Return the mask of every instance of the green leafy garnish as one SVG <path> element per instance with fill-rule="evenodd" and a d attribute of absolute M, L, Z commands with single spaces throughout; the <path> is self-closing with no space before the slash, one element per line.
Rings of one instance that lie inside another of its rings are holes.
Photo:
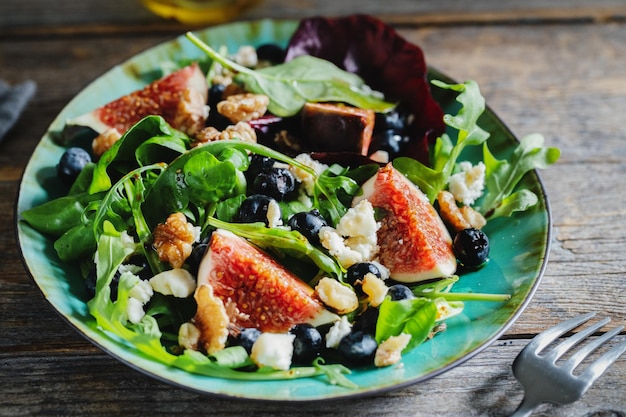
<path fill-rule="evenodd" d="M 342 102 L 366 109 L 370 109 L 379 112 L 386 112 L 392 109 L 395 105 L 384 101 L 381 94 L 370 89 L 358 75 L 342 70 L 328 61 L 308 55 L 298 57 L 286 63 L 255 70 L 240 65 L 224 57 L 193 34 L 189 32 L 185 35 L 212 59 L 237 73 L 235 81 L 243 85 L 247 91 L 265 95 L 270 98 L 269 111 L 275 115 L 283 117 L 292 116 L 299 112 L 306 102 Z"/>
<path fill-rule="evenodd" d="M 491 218 L 502 216 L 507 216 L 516 211 L 522 211 L 536 204 L 537 198 L 535 194 L 525 189 L 514 192 L 517 184 L 527 172 L 536 169 L 544 169 L 558 160 L 560 153 L 559 149 L 543 147 L 544 139 L 542 135 L 534 134 L 525 137 L 507 160 L 498 160 L 491 153 L 486 143 L 483 148 L 483 157 L 486 168 L 486 186 L 489 192 L 480 203 L 479 211 Z"/>
<path fill-rule="evenodd" d="M 438 194 L 447 187 L 450 178 L 463 151 L 469 146 L 483 145 L 484 162 L 486 167 L 485 181 L 486 191 L 476 209 L 488 219 L 503 216 L 508 216 L 517 211 L 525 210 L 537 203 L 538 198 L 532 191 L 525 189 L 516 191 L 517 185 L 528 171 L 535 169 L 544 169 L 559 159 L 560 151 L 556 148 L 543 148 L 543 137 L 536 133 L 523 138 L 508 160 L 498 160 L 491 153 L 487 145 L 489 134 L 478 125 L 479 119 L 485 109 L 485 102 L 479 90 L 477 83 L 471 80 L 461 84 L 448 84 L 434 79 L 435 86 L 459 92 L 456 99 L 462 106 L 456 115 L 445 114 L 444 123 L 457 132 L 456 141 L 445 133 L 437 139 L 431 153 L 431 167 L 427 166 L 411 158 L 399 157 L 393 161 L 393 165 L 422 190 L 433 203 Z"/>

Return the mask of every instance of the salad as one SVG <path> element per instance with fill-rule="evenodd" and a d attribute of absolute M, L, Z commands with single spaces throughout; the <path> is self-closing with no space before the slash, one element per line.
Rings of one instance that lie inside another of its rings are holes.
<path fill-rule="evenodd" d="M 394 365 L 404 353 L 445 330 L 445 320 L 463 310 L 463 303 L 475 300 L 505 301 L 509 295 L 449 292 L 465 269 L 480 268 L 488 259 L 488 237 L 480 231 L 484 223 L 528 208 L 538 201 L 533 192 L 515 187 L 529 170 L 546 167 L 558 159 L 558 149 L 544 148 L 541 135 L 528 135 L 506 160 L 497 160 L 488 147 L 489 134 L 477 124 L 485 106 L 476 83 L 448 84 L 435 80 L 434 87 L 455 93 L 460 106 L 457 114 L 443 115 L 432 98 L 420 49 L 402 42 L 400 56 L 409 56 L 411 77 L 400 79 L 386 67 L 377 72 L 371 62 L 381 58 L 352 56 L 335 63 L 337 50 L 323 42 L 311 47 L 307 41 L 314 30 L 326 35 L 331 28 L 381 23 L 364 16 L 341 19 L 311 19 L 302 22 L 285 51 L 275 46 L 256 47 L 251 62 L 205 44 L 191 33 L 187 38 L 208 54 L 201 64 L 176 63 L 176 72 L 199 67 L 208 83 L 195 91 L 185 89 L 189 111 L 148 115 L 115 133 L 109 129 L 98 134 L 89 153 L 71 145 L 59 163 L 59 177 L 68 182 L 68 194 L 21 213 L 33 228 L 54 238 L 59 259 L 80 263 L 85 279 L 85 300 L 101 331 L 156 360 L 187 371 L 222 378 L 261 380 L 325 376 L 330 383 L 353 387 L 347 375 L 354 367 Z M 409 234 L 396 237 L 388 221 L 412 210 L 415 204 L 425 208 L 415 225 Z M 389 235 L 404 248 L 440 247 L 419 252 L 416 266 L 390 246 Z M 398 207 L 380 199 L 406 187 L 409 180 L 411 198 Z M 463 160 L 464 149 L 482 147 L 483 163 L 474 165 Z M 235 282 L 239 276 L 255 277 L 252 286 Z M 336 120 L 351 121 L 338 134 Z M 272 52 L 259 62 L 261 51 Z M 260 313 L 246 305 L 254 301 Z M 87 120 L 79 117 L 69 127 Z"/>

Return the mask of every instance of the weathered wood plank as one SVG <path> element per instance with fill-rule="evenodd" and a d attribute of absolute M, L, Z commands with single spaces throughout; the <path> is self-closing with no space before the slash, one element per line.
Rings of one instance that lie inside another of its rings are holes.
<path fill-rule="evenodd" d="M 382 2 L 375 0 L 362 0 L 356 9 L 351 3 L 331 0 L 317 0 L 306 2 L 285 2 L 281 0 L 264 0 L 259 5 L 245 12 L 240 16 L 241 20 L 264 18 L 288 18 L 295 19 L 318 15 L 328 16 L 361 13 L 376 15 L 389 22 L 407 25 L 479 25 L 499 23 L 507 24 L 549 22 L 600 22 L 623 21 L 626 17 L 626 6 L 618 0 L 596 0 L 591 7 L 586 0 L 569 1 L 563 0 L 512 2 L 493 0 L 477 2 L 460 2 L 452 0 L 442 0 L 435 2 L 418 2 L 411 0 L 397 0 L 390 2 Z M 156 17 L 141 6 L 139 0 L 119 2 L 100 0 L 83 1 L 75 0 L 56 1 L 54 8 L 38 0 L 6 0 L 0 4 L 0 35 L 51 34 L 102 33 L 127 32 L 182 31 L 183 25 Z"/>
<path fill-rule="evenodd" d="M 504 415 L 512 411 L 522 399 L 522 389 L 510 372 L 510 366 L 514 358 L 524 345 L 524 341 L 510 341 L 495 344 L 459 367 L 425 382 L 390 393 L 362 399 L 329 403 L 321 402 L 305 405 L 267 404 L 206 396 L 175 388 L 147 377 L 117 362 L 105 355 L 74 344 L 69 351 L 50 351 L 44 356 L 28 351 L 4 361 L 5 356 L 0 350 L 0 358 L 3 362 L 0 372 L 0 409 L 4 415 L 144 415 L 148 413 L 156 415 L 247 415 L 264 416 L 289 415 L 316 416 L 321 414 L 329 416 L 369 416 L 380 415 L 379 410 L 388 410 L 387 415 L 410 416 L 453 416 Z M 585 415 L 602 412 L 626 413 L 626 406 L 612 388 L 625 378 L 624 367 L 614 367 L 597 382 L 576 406 L 557 407 L 544 405 L 536 415 L 564 416 Z"/>

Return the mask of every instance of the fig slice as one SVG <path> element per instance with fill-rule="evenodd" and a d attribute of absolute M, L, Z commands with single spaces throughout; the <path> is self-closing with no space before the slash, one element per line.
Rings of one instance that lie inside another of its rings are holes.
<path fill-rule="evenodd" d="M 198 290 L 210 285 L 213 295 L 222 301 L 231 326 L 235 328 L 257 328 L 264 332 L 287 332 L 294 324 L 307 323 L 315 326 L 335 321 L 339 317 L 326 309 L 320 301 L 314 297 L 314 290 L 267 254 L 244 239 L 227 230 L 217 229 L 213 233 L 207 250 L 200 265 L 197 279 Z M 195 320 L 205 324 L 211 321 L 212 317 L 204 317 L 202 312 L 211 310 L 199 304 Z M 201 304 L 203 297 L 196 297 L 197 301 Z"/>
<path fill-rule="evenodd" d="M 411 283 L 436 278 L 449 276 L 455 273 L 457 264 L 452 248 L 452 239 L 436 210 L 422 191 L 389 163 L 362 185 L 363 193 L 353 200 L 353 205 L 367 198 L 375 209 L 380 209 L 384 212 L 381 222 L 381 226 L 377 233 L 379 248 L 379 261 L 389 269 L 391 278 L 400 282 Z"/>
<path fill-rule="evenodd" d="M 137 122 L 148 115 L 162 115 L 166 121 L 175 128 L 192 135 L 203 127 L 208 116 L 208 86 L 205 76 L 197 63 L 193 63 L 152 82 L 142 89 L 131 92 L 78 117 L 67 120 L 60 139 L 63 144 L 68 144 L 83 137 L 94 137 L 114 130 L 120 136 Z"/>

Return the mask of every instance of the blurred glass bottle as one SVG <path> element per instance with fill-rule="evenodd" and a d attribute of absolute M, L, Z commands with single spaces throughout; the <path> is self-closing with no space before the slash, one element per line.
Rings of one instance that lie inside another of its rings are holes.
<path fill-rule="evenodd" d="M 154 13 L 164 18 L 172 18 L 177 20 L 182 23 L 192 25 L 214 24 L 221 23 L 233 20 L 246 10 L 261 2 L 261 0 L 141 0 L 142 4 Z"/>

